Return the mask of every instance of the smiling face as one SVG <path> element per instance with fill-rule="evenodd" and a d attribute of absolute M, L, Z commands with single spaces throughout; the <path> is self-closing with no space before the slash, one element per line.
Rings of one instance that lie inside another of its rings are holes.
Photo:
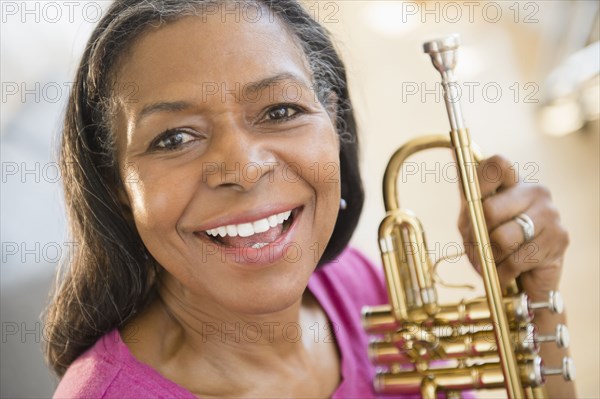
<path fill-rule="evenodd" d="M 166 270 L 165 278 L 194 298 L 239 312 L 259 313 L 276 311 L 298 301 L 333 231 L 340 202 L 339 143 L 333 119 L 312 89 L 312 78 L 302 51 L 277 19 L 262 18 L 257 23 L 228 18 L 224 21 L 216 17 L 187 17 L 144 34 L 129 51 L 116 72 L 119 108 L 115 122 L 118 161 L 124 186 L 122 198 L 129 208 L 138 231 L 149 252 Z"/>

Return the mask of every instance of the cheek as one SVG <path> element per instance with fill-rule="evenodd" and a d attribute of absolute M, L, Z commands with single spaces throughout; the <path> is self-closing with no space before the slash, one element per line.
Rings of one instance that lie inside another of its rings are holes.
<path fill-rule="evenodd" d="M 338 215 L 341 193 L 341 183 L 339 159 L 334 159 L 322 162 L 318 164 L 319 178 L 315 184 L 315 188 L 317 192 L 317 207 L 320 208 L 329 224 L 332 231 Z"/>
<path fill-rule="evenodd" d="M 125 183 L 126 190 L 130 200 L 132 212 L 138 230 L 143 234 L 143 230 L 164 230 L 175 225 L 185 206 L 186 192 L 191 185 L 185 185 L 182 171 L 172 170 L 167 174 L 151 170 L 141 163 L 136 172 L 129 175 L 129 181 Z"/>
<path fill-rule="evenodd" d="M 337 134 L 329 130 L 319 132 L 319 136 L 312 143 L 302 147 L 303 154 L 301 158 L 305 160 L 302 173 L 305 181 L 311 186 L 315 193 L 316 203 L 316 218 L 325 222 L 326 226 L 325 233 L 332 231 L 338 214 L 341 189 L 341 176 L 339 154 L 339 143 Z"/>
<path fill-rule="evenodd" d="M 328 208 L 339 205 L 339 201 L 341 189 L 341 181 L 339 157 L 332 157 L 327 154 L 322 154 L 324 155 L 321 160 L 310 165 L 310 178 L 317 195 L 317 200 L 323 202 Z"/>
<path fill-rule="evenodd" d="M 339 197 L 341 181 L 341 177 L 339 151 L 339 143 L 338 136 L 333 132 L 326 135 L 327 139 L 322 141 L 320 145 L 316 145 L 308 146 L 308 150 L 313 151 L 312 158 L 314 161 L 309 167 L 311 173 L 311 177 L 315 184 L 315 188 L 318 189 L 318 194 L 325 196 L 333 196 L 335 201 L 339 201 Z"/>
<path fill-rule="evenodd" d="M 339 208 L 341 193 L 341 183 L 339 159 L 337 146 L 332 146 L 329 150 L 321 154 L 320 161 L 313 165 L 311 172 L 318 173 L 318 176 L 314 176 L 314 183 L 313 187 L 316 193 L 315 222 L 315 236 L 317 243 L 312 243 L 313 245 L 318 243 L 319 252 L 321 257 L 333 233 L 339 212 Z"/>

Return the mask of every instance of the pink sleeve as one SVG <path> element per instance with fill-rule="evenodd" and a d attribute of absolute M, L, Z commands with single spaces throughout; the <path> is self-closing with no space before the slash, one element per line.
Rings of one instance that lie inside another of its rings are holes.
<path fill-rule="evenodd" d="M 164 378 L 155 370 L 134 358 L 123 341 L 118 330 L 114 329 L 103 336 L 92 347 L 73 362 L 60 382 L 52 398 L 91 398 L 95 399 L 122 398 L 172 398 L 197 399 L 189 391 L 171 381 Z"/>

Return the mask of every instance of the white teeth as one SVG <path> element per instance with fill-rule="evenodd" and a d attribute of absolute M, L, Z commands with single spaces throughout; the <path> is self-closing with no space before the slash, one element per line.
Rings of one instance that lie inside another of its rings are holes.
<path fill-rule="evenodd" d="M 291 214 L 291 211 L 288 211 L 281 213 L 277 215 L 277 222 L 280 224 L 284 222 L 284 221 L 288 219 Z"/>
<path fill-rule="evenodd" d="M 226 232 L 228 236 L 234 237 L 238 235 L 237 228 L 235 225 L 227 225 L 226 228 Z"/>
<path fill-rule="evenodd" d="M 227 236 L 234 237 L 238 236 L 243 237 L 248 237 L 254 234 L 264 232 L 277 225 L 277 224 L 281 224 L 289 218 L 291 214 L 291 211 L 286 211 L 281 213 L 269 216 L 250 223 L 246 223 L 235 225 L 220 226 L 206 231 L 207 234 L 214 237 L 220 236 L 221 237 Z M 267 244 L 264 243 L 257 243 L 253 245 L 261 245 L 259 248 Z"/>
<path fill-rule="evenodd" d="M 253 235 L 254 233 L 253 227 L 251 223 L 243 223 L 245 224 L 241 224 L 237 225 L 238 235 L 241 237 L 247 237 Z"/>
<path fill-rule="evenodd" d="M 277 217 L 276 215 L 272 215 L 268 217 L 268 222 L 270 227 L 275 227 L 278 223 Z"/>
<path fill-rule="evenodd" d="M 261 233 L 266 231 L 270 229 L 270 225 L 268 219 L 262 219 L 252 223 L 254 231 L 254 233 Z"/>

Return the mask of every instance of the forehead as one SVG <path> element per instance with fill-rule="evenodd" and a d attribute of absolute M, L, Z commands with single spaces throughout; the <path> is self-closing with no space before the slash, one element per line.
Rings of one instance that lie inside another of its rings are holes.
<path fill-rule="evenodd" d="M 143 34 L 132 46 L 118 68 L 117 75 L 118 87 L 126 88 L 118 93 L 119 97 L 135 91 L 136 95 L 143 97 L 164 95 L 166 91 L 185 89 L 200 89 L 211 83 L 225 84 L 229 87 L 254 81 L 272 75 L 286 73 L 304 77 L 307 84 L 311 81 L 309 69 L 303 52 L 278 18 L 265 12 L 259 20 L 249 20 L 243 17 L 218 15 L 190 16 L 149 31 Z"/>

